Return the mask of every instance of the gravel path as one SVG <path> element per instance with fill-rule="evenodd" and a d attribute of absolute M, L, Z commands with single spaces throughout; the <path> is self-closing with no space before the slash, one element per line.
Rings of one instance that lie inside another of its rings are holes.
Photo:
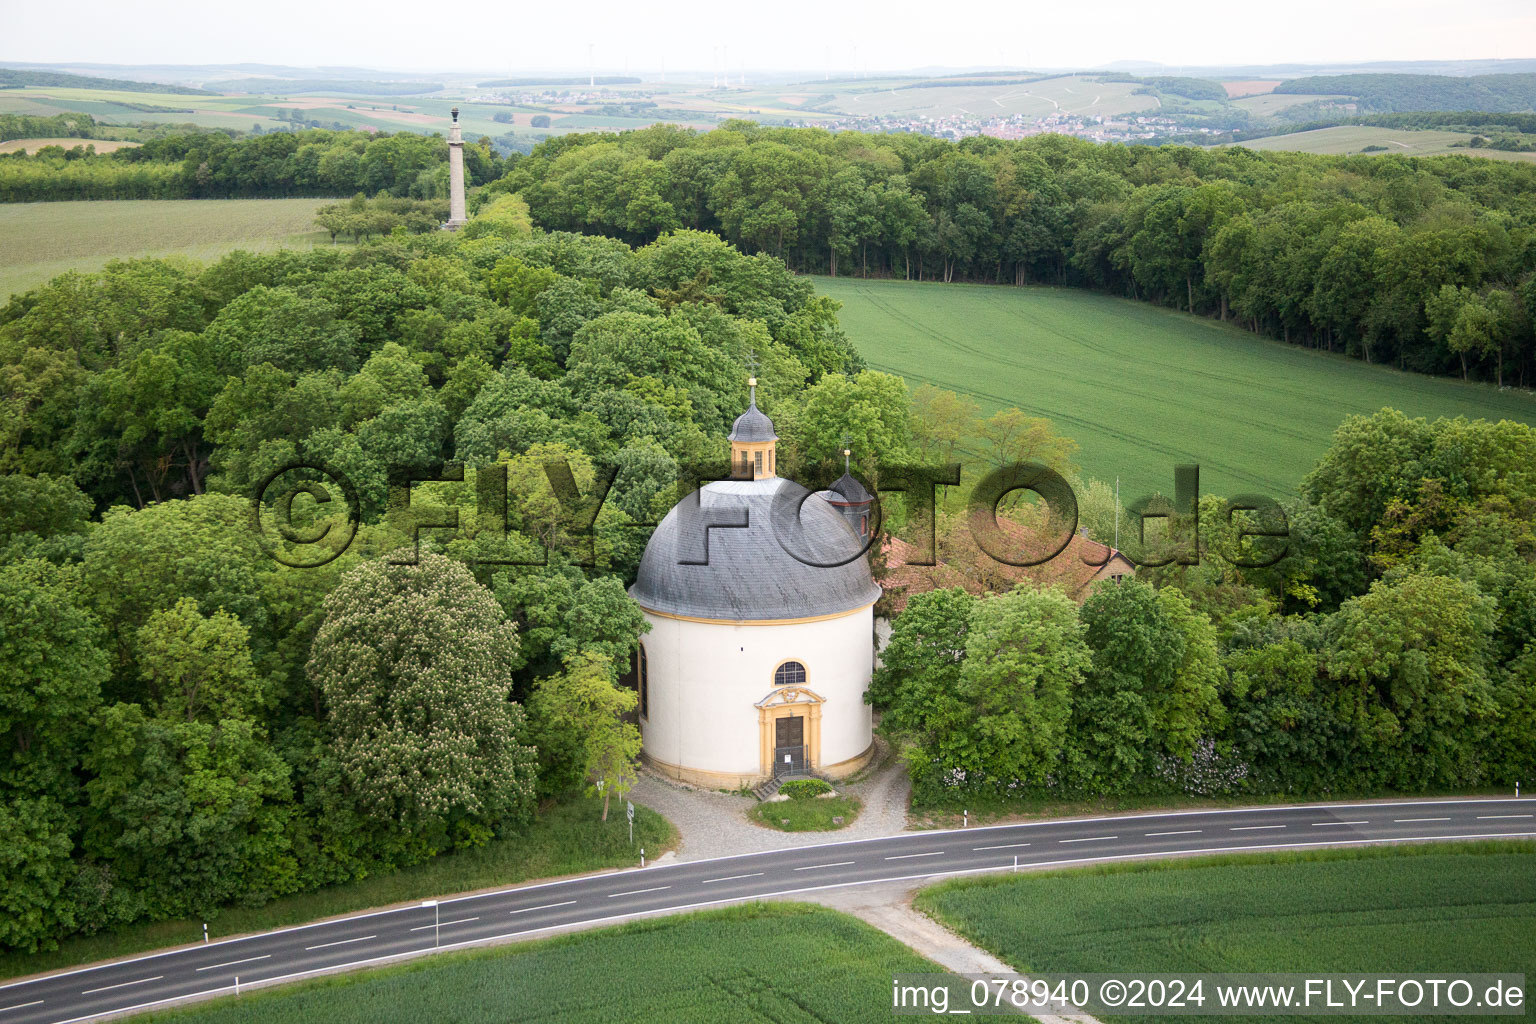
<path fill-rule="evenodd" d="M 799 847 L 846 840 L 877 838 L 905 831 L 910 787 L 904 765 L 891 756 L 883 741 L 878 740 L 877 766 L 857 782 L 837 786 L 840 792 L 860 798 L 864 807 L 851 825 L 835 831 L 791 833 L 760 826 L 747 818 L 747 811 L 758 803 L 754 798 L 696 788 L 644 771 L 629 798 L 665 816 L 677 827 L 682 838 L 677 852 L 667 859 L 689 861 Z"/>

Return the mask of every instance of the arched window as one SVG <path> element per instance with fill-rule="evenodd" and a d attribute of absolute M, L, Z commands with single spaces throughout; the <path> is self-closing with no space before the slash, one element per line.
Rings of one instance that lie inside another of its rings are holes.
<path fill-rule="evenodd" d="M 774 686 L 797 685 L 804 685 L 806 681 L 806 670 L 804 665 L 797 661 L 785 661 L 776 668 L 774 675 Z"/>
<path fill-rule="evenodd" d="M 636 671 L 638 687 L 638 707 L 641 718 L 648 719 L 648 670 L 646 650 L 643 643 L 639 646 L 636 656 Z"/>

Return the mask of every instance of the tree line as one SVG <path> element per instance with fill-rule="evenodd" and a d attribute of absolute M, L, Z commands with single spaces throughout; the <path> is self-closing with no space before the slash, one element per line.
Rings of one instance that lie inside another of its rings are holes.
<path fill-rule="evenodd" d="M 56 154 L 8 154 L 0 157 L 0 202 L 95 199 L 247 198 L 372 195 L 382 192 L 401 198 L 433 199 L 447 195 L 447 142 L 440 135 L 370 133 L 355 131 L 308 130 L 266 133 L 237 140 L 218 132 L 187 132 L 151 139 L 142 146 L 70 160 Z M 484 183 L 501 175 L 502 162 L 487 138 L 464 147 L 467 181 Z"/>
<path fill-rule="evenodd" d="M 1012 141 L 980 137 L 951 142 L 914 135 L 866 135 L 732 123 L 703 135 L 663 126 L 617 135 L 568 135 L 545 141 L 488 188 L 521 193 L 540 227 L 607 234 L 640 243 L 679 226 L 717 232 L 747 251 L 773 253 L 804 272 L 890 276 L 916 280 L 1045 283 L 1097 288 L 1231 321 L 1262 334 L 1421 372 L 1461 374 L 1464 353 L 1469 377 L 1529 385 L 1535 372 L 1536 166 L 1463 158 L 1332 157 L 1217 148 L 1104 146 L 1053 134 Z M 1458 342 L 1434 323 L 1426 307 L 1446 284 L 1509 313 L 1492 320 L 1472 312 Z"/>
<path fill-rule="evenodd" d="M 1263 568 L 1241 568 L 1223 554 L 1239 542 L 1217 496 L 1201 501 L 1197 565 L 1143 566 L 1137 577 L 1097 584 L 1080 608 L 1051 585 L 993 586 L 980 559 L 967 556 L 958 528 L 940 532 L 941 554 L 966 585 L 914 594 L 898 617 L 868 696 L 885 713 L 881 725 L 906 749 L 917 801 L 941 806 L 984 798 L 1010 800 L 1111 795 L 1376 794 L 1513 786 L 1536 771 L 1536 445 L 1536 431 L 1520 423 L 1413 419 L 1387 410 L 1346 420 L 1289 509 L 1290 536 L 1284 558 Z M 1090 532 L 1107 543 L 1108 522 L 1089 516 Z M 1194 539 L 1195 529 L 1177 521 L 1168 538 Z"/>

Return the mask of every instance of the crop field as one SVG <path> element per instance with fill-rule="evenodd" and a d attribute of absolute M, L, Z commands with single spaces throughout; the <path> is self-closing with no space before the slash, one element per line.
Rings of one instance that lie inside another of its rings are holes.
<path fill-rule="evenodd" d="M 939 117 L 967 114 L 979 116 L 1021 115 L 1039 117 L 1054 113 L 1101 114 L 1107 117 L 1154 109 L 1160 105 L 1156 97 L 1135 94 L 1136 84 L 1120 82 L 1101 82 L 1076 75 L 1016 85 L 981 84 L 966 86 L 873 90 L 865 88 L 841 90 L 827 108 L 857 115 L 901 115 Z"/>
<path fill-rule="evenodd" d="M 637 1021 L 701 1024 L 801 1021 L 886 1022 L 891 1018 L 891 977 L 896 972 L 933 973 L 941 970 L 888 936 L 851 917 L 804 904 L 776 903 L 719 910 L 561 937 L 524 946 L 435 957 L 404 966 L 276 989 L 141 1019 L 179 1024 L 283 1024 L 287 1021 L 370 1024 L 382 1020 L 453 1021 L 462 1024 L 530 1022 L 573 1024 Z"/>
<path fill-rule="evenodd" d="M 1536 152 L 1511 152 L 1487 149 L 1453 148 L 1452 143 L 1465 142 L 1473 137 L 1470 133 L 1428 129 L 1422 130 L 1405 130 L 1359 125 L 1347 125 L 1268 137 L 1241 143 L 1249 149 L 1343 155 L 1361 153 L 1366 146 L 1382 147 L 1372 151 L 1373 155 L 1395 154 L 1409 156 L 1422 156 L 1454 154 L 1531 162 L 1536 160 Z"/>
<path fill-rule="evenodd" d="M 915 905 L 1022 971 L 1099 973 L 1206 972 L 1513 972 L 1536 973 L 1536 845 L 1507 843 L 1447 847 L 1442 845 L 1191 859 L 942 883 L 919 894 Z"/>
<path fill-rule="evenodd" d="M 1325 101 L 1341 103 L 1352 103 L 1352 97 L 1340 95 L 1308 94 L 1287 94 L 1267 92 L 1262 94 L 1243 96 L 1232 101 L 1234 106 L 1242 108 L 1259 117 L 1269 117 L 1279 114 L 1287 108 L 1319 101 Z"/>
<path fill-rule="evenodd" d="M 58 146 L 68 150 L 78 146 L 93 147 L 97 153 L 111 152 L 125 148 L 131 148 L 141 145 L 139 142 L 92 139 L 70 138 L 31 138 L 27 139 L 14 139 L 0 143 L 0 154 L 22 151 L 27 152 L 35 152 L 48 146 Z"/>
<path fill-rule="evenodd" d="M 316 209 L 334 199 L 242 199 L 238 200 L 145 200 L 0 204 L 0 302 L 11 295 L 38 286 L 69 270 L 92 271 L 117 258 L 177 255 L 205 263 L 236 249 L 262 251 L 285 247 L 304 247 L 328 242 L 329 236 L 316 228 L 313 220 Z"/>
<path fill-rule="evenodd" d="M 1073 289 L 818 278 L 815 287 L 844 304 L 839 315 L 843 328 L 871 367 L 973 396 L 986 414 L 1009 405 L 1052 420 L 1058 432 L 1079 442 L 1078 464 L 1087 479 L 1121 480 L 1125 501 L 1171 487 L 1175 463 L 1199 463 L 1203 493 L 1262 493 L 1283 500 L 1325 451 L 1337 424 L 1349 413 L 1369 414 L 1390 405 L 1412 416 L 1511 419 L 1536 424 L 1536 394 L 1409 373 L 1258 337 L 1233 325 L 1119 298 Z"/>

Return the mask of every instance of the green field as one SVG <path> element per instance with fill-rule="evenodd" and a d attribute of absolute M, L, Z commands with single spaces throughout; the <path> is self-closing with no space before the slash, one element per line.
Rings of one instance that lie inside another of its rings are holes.
<path fill-rule="evenodd" d="M 175 255 L 205 262 L 237 249 L 262 251 L 285 247 L 306 247 L 328 241 L 329 235 L 316 229 L 313 219 L 316 209 L 334 199 L 243 199 L 239 200 L 149 200 L 0 204 L 0 302 L 12 294 L 34 288 L 69 270 L 93 271 L 115 258 Z"/>
<path fill-rule="evenodd" d="M 232 998 L 143 1019 L 203 1024 L 311 1022 L 374 1024 L 379 1021 L 534 1022 L 569 1024 L 645 1021 L 691 1024 L 810 1021 L 883 1022 L 891 1018 L 891 978 L 895 972 L 932 973 L 940 970 L 893 939 L 851 917 L 808 905 L 777 903 L 719 910 L 573 935 L 508 949 L 436 957 L 404 966 Z"/>
<path fill-rule="evenodd" d="M 919 894 L 915 905 L 1023 971 L 1099 973 L 1203 972 L 1523 972 L 1536 977 L 1536 846 L 1526 842 L 1363 849 L 1181 860 L 942 883 Z"/>
<path fill-rule="evenodd" d="M 1258 117 L 1280 116 L 1288 108 L 1321 101 L 1344 104 L 1353 102 L 1349 96 L 1326 94 L 1290 94 L 1270 92 L 1231 100 L 1234 106 L 1248 111 Z"/>
<path fill-rule="evenodd" d="M 1083 290 L 817 278 L 816 288 L 844 304 L 839 316 L 844 329 L 871 367 L 972 395 L 987 412 L 1011 405 L 1052 420 L 1057 430 L 1082 445 L 1077 461 L 1087 479 L 1121 480 L 1125 501 L 1172 486 L 1175 463 L 1199 463 L 1204 493 L 1289 495 L 1326 449 L 1333 431 L 1344 416 L 1393 406 L 1412 416 L 1508 418 L 1536 424 L 1536 395 L 1394 370 L 1258 337 L 1233 325 Z"/>
<path fill-rule="evenodd" d="M 1360 125 L 1347 125 L 1266 137 L 1241 143 L 1248 149 L 1336 155 L 1360 154 L 1366 146 L 1382 147 L 1369 155 L 1427 156 L 1453 154 L 1528 162 L 1536 160 L 1536 152 L 1511 152 L 1481 148 L 1453 147 L 1452 143 L 1465 143 L 1473 137 L 1471 133 L 1429 129 L 1409 130 Z"/>

